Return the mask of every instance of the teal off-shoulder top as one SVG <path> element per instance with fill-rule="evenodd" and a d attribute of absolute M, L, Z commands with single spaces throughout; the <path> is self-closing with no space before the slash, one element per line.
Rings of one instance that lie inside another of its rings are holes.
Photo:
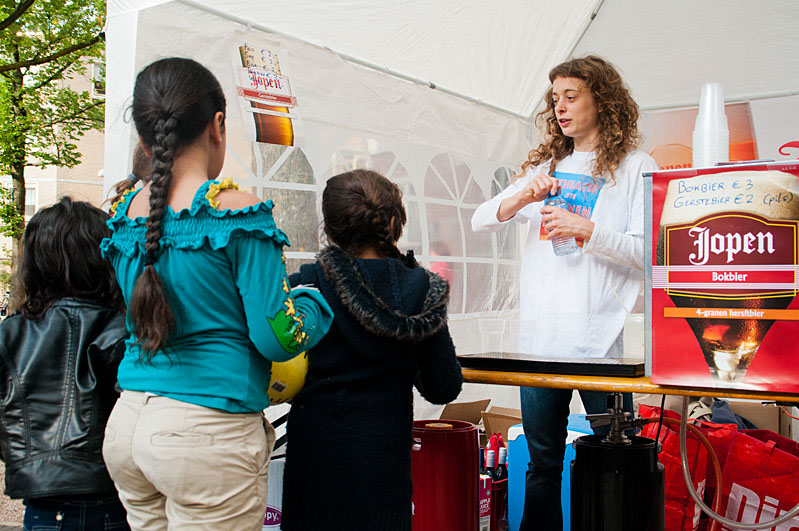
<path fill-rule="evenodd" d="M 290 244 L 285 233 L 277 228 L 272 216 L 272 201 L 267 201 L 239 210 L 219 210 L 215 197 L 219 190 L 235 186 L 227 179 L 222 182 L 209 181 L 198 188 L 190 208 L 176 212 L 167 206 L 162 223 L 162 237 L 155 267 L 165 286 L 177 323 L 166 350 L 157 352 L 150 364 L 139 361 L 141 351 L 129 317 L 126 325 L 131 334 L 117 375 L 121 389 L 149 392 L 186 402 L 236 413 L 260 411 L 269 405 L 268 390 L 272 361 L 285 361 L 314 346 L 328 330 L 333 318 L 332 311 L 318 291 L 302 288 L 289 289 L 282 247 Z M 130 191 L 112 209 L 112 218 L 107 222 L 114 234 L 102 241 L 101 250 L 113 265 L 125 299 L 128 304 L 135 284 L 144 267 L 145 217 L 131 218 L 126 213 L 136 191 Z"/>

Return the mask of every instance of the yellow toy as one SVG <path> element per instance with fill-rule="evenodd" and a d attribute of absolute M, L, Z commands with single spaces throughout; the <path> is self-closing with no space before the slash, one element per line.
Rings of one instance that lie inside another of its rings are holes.
<path fill-rule="evenodd" d="M 272 362 L 271 377 L 268 392 L 271 404 L 278 404 L 290 401 L 303 387 L 308 369 L 308 361 L 307 352 L 302 352 L 290 360 L 283 362 Z"/>

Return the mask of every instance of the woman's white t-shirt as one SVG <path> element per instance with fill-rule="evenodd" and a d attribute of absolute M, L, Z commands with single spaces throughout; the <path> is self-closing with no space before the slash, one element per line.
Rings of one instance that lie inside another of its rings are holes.
<path fill-rule="evenodd" d="M 634 151 L 627 155 L 614 173 L 615 183 L 606 175 L 604 182 L 595 183 L 590 175 L 595 158 L 594 152 L 574 152 L 557 164 L 554 176 L 561 181 L 561 194 L 570 204 L 570 209 L 590 219 L 596 224 L 592 236 L 579 253 L 563 256 L 555 256 L 551 242 L 540 237 L 542 202 L 533 203 L 521 209 L 513 219 L 522 222 L 531 221 L 523 258 L 520 283 L 520 320 L 527 325 L 520 331 L 519 350 L 538 356 L 576 358 L 620 357 L 622 353 L 621 334 L 626 314 L 613 290 L 629 310 L 635 305 L 643 276 L 644 252 L 644 198 L 642 173 L 658 170 L 654 160 L 643 151 Z M 472 227 L 475 232 L 490 232 L 498 230 L 506 223 L 496 220 L 501 201 L 520 191 L 537 173 L 549 173 L 549 163 L 529 170 L 519 179 L 498 195 L 482 204 L 473 215 Z"/>

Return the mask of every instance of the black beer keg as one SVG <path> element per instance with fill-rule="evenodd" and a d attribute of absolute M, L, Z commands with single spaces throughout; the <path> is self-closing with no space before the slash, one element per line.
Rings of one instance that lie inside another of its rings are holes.
<path fill-rule="evenodd" d="M 575 439 L 574 446 L 577 453 L 571 465 L 571 530 L 576 531 L 664 531 L 664 466 L 657 460 L 657 447 L 654 440 L 639 436 L 629 437 L 627 444 L 616 444 L 605 441 L 601 435 L 588 435 Z"/>

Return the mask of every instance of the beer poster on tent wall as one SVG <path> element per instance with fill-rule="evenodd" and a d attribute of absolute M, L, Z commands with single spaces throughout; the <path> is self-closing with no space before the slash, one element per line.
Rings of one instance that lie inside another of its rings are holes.
<path fill-rule="evenodd" d="M 797 297 L 797 268 L 799 252 L 799 163 L 793 162 L 654 172 L 652 179 L 653 187 L 652 292 L 652 382 L 657 384 L 799 393 L 799 301 Z"/>
<path fill-rule="evenodd" d="M 293 93 L 286 58 L 279 55 L 277 46 L 260 46 L 249 41 L 237 47 L 232 56 L 238 98 L 245 121 L 245 136 L 249 141 L 290 146 L 300 145 L 302 127 L 297 99 Z"/>

